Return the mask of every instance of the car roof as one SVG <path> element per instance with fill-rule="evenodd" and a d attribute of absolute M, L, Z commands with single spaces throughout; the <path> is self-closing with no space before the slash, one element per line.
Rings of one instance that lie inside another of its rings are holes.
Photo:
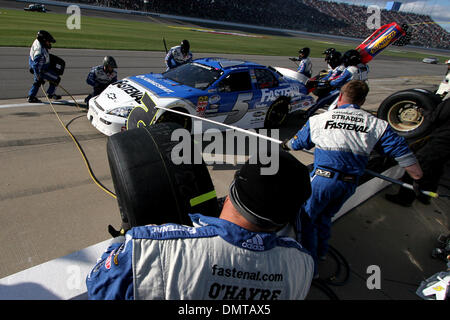
<path fill-rule="evenodd" d="M 208 58 L 204 58 L 196 59 L 195 62 L 202 64 L 207 65 L 211 67 L 224 70 L 239 67 L 265 67 L 262 65 L 257 63 L 239 59 L 232 59 L 216 57 L 210 57 Z"/>

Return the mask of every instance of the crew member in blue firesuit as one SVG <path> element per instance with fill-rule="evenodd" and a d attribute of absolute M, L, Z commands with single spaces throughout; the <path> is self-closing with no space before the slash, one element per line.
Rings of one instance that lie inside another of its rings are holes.
<path fill-rule="evenodd" d="M 331 71 L 333 69 L 331 65 L 328 63 L 329 55 L 337 51 L 336 50 L 335 48 L 329 48 L 322 52 L 323 55 L 325 55 L 325 59 L 323 59 L 327 62 L 328 70 L 329 71 Z"/>
<path fill-rule="evenodd" d="M 348 82 L 352 80 L 358 80 L 367 81 L 368 79 L 369 67 L 361 62 L 361 58 L 359 52 L 353 49 L 345 52 L 342 57 L 341 61 L 345 68 L 341 71 L 339 75 L 335 76 L 334 78 L 330 78 L 322 82 L 318 87 L 329 88 L 331 93 L 333 90 L 340 90 L 340 88 Z M 330 94 L 329 96 L 322 99 L 321 103 L 327 103 L 333 101 L 329 107 L 329 110 L 336 108 L 337 100 L 334 95 Z"/>
<path fill-rule="evenodd" d="M 311 77 L 312 73 L 312 63 L 310 57 L 309 59 L 310 52 L 310 48 L 306 47 L 299 50 L 299 57 L 297 58 L 288 58 L 292 61 L 300 61 L 297 71 L 298 72 L 304 75 L 309 78 Z"/>
<path fill-rule="evenodd" d="M 337 108 L 311 117 L 293 138 L 283 142 L 282 147 L 286 149 L 297 150 L 315 148 L 314 166 L 311 177 L 312 194 L 297 217 L 297 238 L 311 253 L 316 262 L 325 257 L 328 250 L 328 241 L 330 237 L 332 217 L 337 213 L 347 199 L 355 192 L 359 178 L 364 172 L 371 152 L 375 149 L 380 153 L 394 158 L 414 180 L 422 178 L 422 170 L 413 153 L 409 148 L 404 138 L 396 134 L 386 121 L 380 119 L 361 109 L 369 90 L 365 81 L 353 80 L 342 86 L 338 99 Z"/>
<path fill-rule="evenodd" d="M 335 79 L 340 76 L 345 69 L 345 67 L 342 61 L 342 54 L 338 51 L 334 50 L 326 55 L 325 60 L 330 68 L 331 68 L 328 72 L 324 77 L 320 78 L 320 82 L 324 82 L 326 83 Z M 313 92 L 319 99 L 324 97 L 330 93 L 334 88 L 328 85 L 324 86 L 318 85 L 316 89 Z"/>
<path fill-rule="evenodd" d="M 343 62 L 342 61 L 342 56 L 341 52 L 337 51 L 334 51 L 327 55 L 327 56 L 325 60 L 327 63 L 331 68 L 326 76 L 321 79 L 321 80 L 326 81 L 331 81 L 335 79 L 339 76 L 344 72 L 346 68 Z"/>
<path fill-rule="evenodd" d="M 313 276 L 314 263 L 312 258 L 295 239 L 277 234 L 278 230 L 293 222 L 298 211 L 310 195 L 311 190 L 307 168 L 288 152 L 280 150 L 278 171 L 271 175 L 261 173 L 263 164 L 253 163 L 252 158 L 237 171 L 219 217 L 210 217 L 198 213 L 189 215 L 194 226 L 172 224 L 134 227 L 108 248 L 86 279 L 89 299 L 204 300 L 273 300 L 278 299 L 285 300 L 304 299 L 308 293 Z M 160 198 L 163 202 L 166 194 L 160 194 Z M 290 199 L 280 203 L 279 199 Z"/>
<path fill-rule="evenodd" d="M 98 95 L 102 92 L 112 83 L 117 82 L 117 73 L 114 69 L 118 67 L 115 59 L 111 56 L 105 56 L 103 60 L 103 64 L 93 67 L 89 73 L 87 77 L 86 82 L 93 87 L 93 93 L 88 95 L 84 100 L 87 105 L 90 99 Z"/>
<path fill-rule="evenodd" d="M 328 81 L 328 83 L 331 87 L 338 88 L 342 87 L 346 82 L 353 80 L 360 80 L 367 81 L 368 79 L 369 67 L 361 62 L 360 53 L 356 50 L 351 50 L 346 51 L 342 57 L 342 63 L 344 64 L 345 70 L 342 71 L 339 76 L 333 79 Z"/>
<path fill-rule="evenodd" d="M 193 59 L 193 55 L 190 51 L 190 44 L 188 40 L 183 40 L 180 45 L 171 48 L 168 52 L 165 58 L 165 62 L 167 67 L 167 71 L 178 66 L 192 61 Z"/>
<path fill-rule="evenodd" d="M 34 74 L 34 81 L 32 86 L 28 93 L 27 101 L 30 103 L 34 103 L 41 102 L 36 96 L 40 86 L 44 84 L 46 80 L 49 81 L 49 86 L 47 92 L 48 97 L 55 100 L 61 99 L 61 96 L 55 94 L 56 87 L 55 82 L 60 78 L 49 69 L 50 63 L 50 56 L 49 51 L 52 47 L 52 43 L 57 42 L 50 33 L 44 30 L 39 30 L 30 50 L 29 61 L 30 72 Z"/>

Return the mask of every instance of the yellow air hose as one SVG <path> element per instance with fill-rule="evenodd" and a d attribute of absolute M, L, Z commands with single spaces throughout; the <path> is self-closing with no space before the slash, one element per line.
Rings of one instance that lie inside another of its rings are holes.
<path fill-rule="evenodd" d="M 96 178 L 94 174 L 87 158 L 81 146 L 75 137 L 68 128 L 68 125 L 64 124 L 49 98 L 42 85 L 41 88 L 53 111 L 61 125 L 65 130 L 71 138 L 79 151 L 81 155 L 88 170 L 89 174 L 91 178 L 97 186 L 105 192 L 112 197 L 116 199 L 116 195 L 108 189 Z M 67 93 L 72 99 L 75 103 L 78 108 L 79 109 L 84 111 L 79 105 L 72 95 L 65 89 L 61 85 L 57 86 Z"/>

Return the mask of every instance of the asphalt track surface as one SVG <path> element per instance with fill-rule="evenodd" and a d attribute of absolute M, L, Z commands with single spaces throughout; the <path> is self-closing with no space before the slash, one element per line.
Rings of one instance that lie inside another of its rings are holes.
<path fill-rule="evenodd" d="M 0 77 L 9 81 L 1 81 L 0 98 L 0 222 L 2 226 L 0 255 L 2 259 L 0 266 L 0 278 L 79 250 L 109 238 L 107 224 L 119 227 L 120 220 L 117 202 L 92 182 L 79 152 L 58 121 L 49 104 L 27 104 L 25 98 L 32 80 L 27 68 L 28 48 L 0 48 Z M 415 290 L 422 280 L 445 269 L 445 263 L 429 257 L 438 235 L 449 231 L 450 208 L 448 199 L 434 199 L 429 207 L 417 202 L 410 208 L 397 207 L 384 200 L 384 194 L 393 191 L 397 187 L 389 187 L 336 221 L 333 226 L 331 243 L 349 260 L 351 271 L 350 279 L 346 285 L 332 288 L 341 299 L 397 300 L 416 300 Z M 53 53 L 66 59 L 67 67 L 61 84 L 79 99 L 83 99 L 89 89 L 84 81 L 90 67 L 97 64 L 105 54 L 113 54 L 119 62 L 119 77 L 146 72 L 159 72 L 163 70 L 163 52 L 111 52 L 95 50 L 78 50 L 54 48 Z M 371 90 L 366 108 L 374 111 L 382 100 L 392 92 L 408 87 L 422 87 L 431 89 L 437 86 L 444 73 L 444 66 L 428 65 L 414 61 L 385 59 L 381 56 L 371 63 Z M 62 102 L 54 106 L 60 117 L 79 141 L 97 178 L 110 190 L 114 190 L 106 156 L 106 137 L 96 131 L 87 121 L 85 110 L 78 107 L 65 95 Z M 208 166 L 218 196 L 225 195 L 237 166 L 231 165 Z M 286 57 L 237 56 L 270 65 L 296 68 Z M 369 276 L 366 269 L 373 264 L 380 267 L 382 280 L 380 289 L 368 290 L 366 282 Z M 294 115 L 280 131 L 281 138 L 291 136 L 303 123 Z M 333 265 L 329 259 L 320 265 L 321 276 L 326 274 Z M 305 164 L 312 163 L 313 158 L 301 152 L 293 152 Z M 309 299 L 327 299 L 322 293 L 312 288 Z M 317 59 L 313 61 L 316 72 L 325 65 Z M 0 290 L 13 289 L 0 286 Z"/>

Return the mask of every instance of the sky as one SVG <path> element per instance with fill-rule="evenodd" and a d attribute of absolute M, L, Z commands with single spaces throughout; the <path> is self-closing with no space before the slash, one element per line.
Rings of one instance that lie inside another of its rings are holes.
<path fill-rule="evenodd" d="M 417 13 L 429 15 L 433 18 L 433 20 L 449 32 L 450 32 L 450 0 L 397 0 L 397 2 L 401 2 L 402 6 L 400 7 L 400 11 L 412 12 Z M 377 5 L 384 9 L 387 2 L 393 1 L 395 0 L 364 0 L 360 1 L 352 0 L 327 0 L 325 1 L 341 2 L 350 3 L 352 4 L 369 6 L 370 5 Z"/>

